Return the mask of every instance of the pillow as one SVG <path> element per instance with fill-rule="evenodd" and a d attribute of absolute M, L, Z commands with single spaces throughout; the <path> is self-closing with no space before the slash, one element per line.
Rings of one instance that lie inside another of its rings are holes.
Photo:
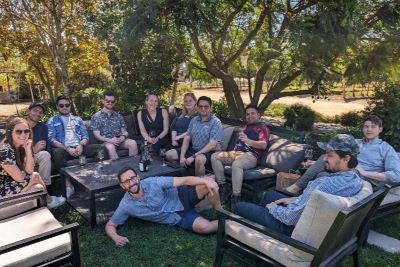
<path fill-rule="evenodd" d="M 317 190 L 312 193 L 310 198 L 291 236 L 292 238 L 316 248 L 319 247 L 326 235 L 338 213 L 345 208 L 351 207 L 373 193 L 373 191 L 370 183 L 366 181 L 362 181 L 363 185 L 359 193 L 352 197 L 342 197 L 322 192 Z M 312 256 L 309 254 L 291 247 L 290 250 L 297 256 L 308 261 L 312 261 Z"/>
<path fill-rule="evenodd" d="M 261 164 L 267 167 L 272 168 L 278 172 L 288 172 L 292 169 L 297 169 L 300 164 L 304 158 L 304 153 L 306 146 L 305 144 L 301 144 L 295 143 L 283 138 L 281 138 L 275 135 L 271 135 L 269 143 L 269 148 L 267 152 L 261 160 Z"/>

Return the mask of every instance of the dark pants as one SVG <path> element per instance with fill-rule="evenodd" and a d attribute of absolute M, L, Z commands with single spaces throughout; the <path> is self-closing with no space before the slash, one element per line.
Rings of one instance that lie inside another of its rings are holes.
<path fill-rule="evenodd" d="M 244 202 L 240 202 L 236 204 L 234 212 L 239 215 L 251 221 L 255 222 L 273 230 L 284 234 L 285 235 L 290 236 L 295 226 L 289 226 L 276 219 L 270 214 L 268 209 L 265 207 L 267 204 L 279 199 L 288 197 L 286 195 L 279 193 L 275 191 L 268 191 L 265 195 L 262 201 L 258 205 L 253 203 Z"/>
<path fill-rule="evenodd" d="M 62 148 L 54 148 L 52 151 L 52 156 L 55 166 L 56 170 L 59 172 L 61 168 L 66 167 L 67 165 L 67 161 L 69 160 L 79 158 L 77 157 L 72 157 L 67 151 Z M 86 157 L 91 158 L 97 157 L 97 153 L 99 149 L 103 149 L 104 151 L 104 155 L 106 155 L 104 146 L 100 144 L 89 144 L 85 146 L 84 145 L 83 153 Z"/>
<path fill-rule="evenodd" d="M 152 152 L 154 152 L 158 154 L 161 148 L 165 148 L 167 151 L 171 146 L 171 139 L 169 133 L 168 135 L 161 139 L 159 139 L 159 141 L 154 144 L 152 144 Z"/>

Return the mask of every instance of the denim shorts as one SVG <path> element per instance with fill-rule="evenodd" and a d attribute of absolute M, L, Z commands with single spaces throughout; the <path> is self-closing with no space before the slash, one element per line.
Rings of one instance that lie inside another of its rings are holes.
<path fill-rule="evenodd" d="M 180 222 L 177 225 L 182 228 L 186 230 L 193 230 L 192 226 L 196 218 L 200 216 L 194 208 L 194 207 L 200 200 L 197 195 L 196 188 L 193 186 L 188 186 L 186 185 L 178 187 L 178 195 L 181 202 L 185 210 L 179 211 L 177 213 L 181 218 Z"/>

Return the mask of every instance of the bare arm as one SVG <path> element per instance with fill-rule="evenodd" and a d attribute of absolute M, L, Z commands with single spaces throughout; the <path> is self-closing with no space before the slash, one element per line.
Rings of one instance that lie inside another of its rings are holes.
<path fill-rule="evenodd" d="M 370 171 L 366 171 L 358 164 L 356 168 L 359 172 L 361 176 L 373 179 L 379 181 L 384 182 L 388 181 L 388 180 L 385 174 L 383 173 Z"/>
<path fill-rule="evenodd" d="M 245 133 L 241 133 L 239 137 L 240 140 L 246 144 L 254 148 L 259 149 L 266 149 L 267 145 L 267 142 L 263 140 L 262 141 L 254 140 L 249 139 Z"/>
<path fill-rule="evenodd" d="M 5 171 L 11 176 L 11 178 L 18 182 L 22 182 L 26 174 L 25 172 L 20 170 L 17 165 L 15 165 L 3 164 L 2 166 Z"/>
<path fill-rule="evenodd" d="M 174 177 L 173 185 L 174 187 L 178 187 L 183 185 L 196 186 L 201 185 L 205 185 L 208 189 L 208 190 L 211 196 L 212 195 L 218 192 L 218 187 L 217 183 L 213 180 L 205 178 L 201 178 L 193 176 L 187 176 L 183 177 Z"/>
<path fill-rule="evenodd" d="M 181 153 L 180 158 L 183 159 L 185 158 L 185 155 L 189 147 L 190 141 L 191 141 L 191 137 L 188 135 L 184 137 L 181 149 Z"/>
<path fill-rule="evenodd" d="M 210 140 L 207 144 L 206 146 L 205 146 L 197 152 L 195 153 L 198 154 L 202 154 L 215 150 L 215 149 L 218 144 L 219 143 L 215 140 Z"/>
<path fill-rule="evenodd" d="M 169 118 L 168 113 L 166 109 L 162 109 L 163 123 L 163 130 L 159 135 L 157 138 L 160 139 L 164 138 L 168 133 L 169 129 Z"/>
<path fill-rule="evenodd" d="M 125 246 L 129 241 L 127 237 L 122 236 L 118 235 L 117 230 L 117 226 L 119 226 L 115 224 L 110 221 L 108 221 L 105 227 L 105 231 L 108 236 L 114 241 L 116 246 L 121 247 Z"/>

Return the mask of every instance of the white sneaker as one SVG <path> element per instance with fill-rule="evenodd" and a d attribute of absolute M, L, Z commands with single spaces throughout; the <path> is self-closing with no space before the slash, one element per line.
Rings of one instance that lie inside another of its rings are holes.
<path fill-rule="evenodd" d="M 66 200 L 64 197 L 62 197 L 50 196 L 51 201 L 47 203 L 48 208 L 53 209 L 51 208 L 56 208 L 64 204 Z"/>
<path fill-rule="evenodd" d="M 66 197 L 68 200 L 71 196 L 72 195 L 76 192 L 75 191 L 74 187 L 66 187 Z"/>

